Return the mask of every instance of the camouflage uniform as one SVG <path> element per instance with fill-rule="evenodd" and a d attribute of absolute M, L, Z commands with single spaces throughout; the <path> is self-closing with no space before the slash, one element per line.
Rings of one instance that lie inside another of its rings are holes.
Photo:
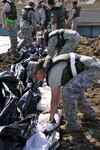
<path fill-rule="evenodd" d="M 48 55 L 52 56 L 52 58 L 55 54 L 55 50 L 57 47 L 58 52 L 57 52 L 58 54 L 56 55 L 61 54 L 72 52 L 74 52 L 76 49 L 79 43 L 80 37 L 80 35 L 75 31 L 67 29 L 58 29 L 60 30 L 56 30 L 52 31 L 49 35 L 48 46 L 47 50 L 48 48 Z M 58 37 L 58 32 L 59 34 L 59 38 Z M 59 39 L 60 38 L 61 38 L 61 40 Z"/>
<path fill-rule="evenodd" d="M 50 11 L 51 15 L 51 23 L 52 25 L 56 23 L 57 25 L 57 29 L 60 29 L 65 28 L 66 30 L 67 26 L 65 20 L 65 18 L 66 20 L 68 16 L 67 15 L 67 11 L 63 5 L 64 4 L 58 3 L 56 5 L 52 7 Z"/>
<path fill-rule="evenodd" d="M 7 23 L 8 30 L 11 43 L 11 50 L 12 52 L 16 51 L 17 47 L 17 33 L 15 28 L 15 24 L 13 23 Z"/>
<path fill-rule="evenodd" d="M 62 95 L 64 110 L 67 121 L 67 126 L 71 128 L 80 128 L 80 124 L 79 120 L 77 116 L 77 109 L 78 107 L 80 111 L 84 113 L 87 117 L 91 119 L 95 119 L 96 118 L 96 114 L 91 105 L 84 95 L 84 90 L 89 87 L 96 83 L 99 79 L 100 81 L 100 61 L 98 60 L 94 57 L 90 57 L 79 55 L 77 56 L 80 56 L 80 61 L 85 65 L 87 69 L 78 74 L 70 80 L 63 86 L 62 91 Z M 63 61 L 61 62 L 60 62 L 53 67 L 52 68 L 49 72 L 48 77 L 48 81 L 49 85 L 51 88 L 51 90 L 55 89 L 61 85 L 61 81 L 62 72 L 65 66 L 65 62 Z M 55 76 L 55 74 L 59 74 L 59 76 Z"/>
<path fill-rule="evenodd" d="M 78 22 L 79 24 L 80 13 L 81 7 L 79 6 L 77 6 L 77 2 L 75 2 L 77 1 L 73 2 L 73 6 L 71 14 L 72 21 L 71 28 L 73 30 L 77 30 Z M 75 6 L 74 7 L 74 5 L 75 5 Z"/>
<path fill-rule="evenodd" d="M 25 46 L 27 45 L 28 47 L 32 44 L 33 40 L 32 35 L 32 31 L 36 30 L 36 18 L 34 8 L 33 10 L 30 6 L 26 6 L 23 10 L 22 8 L 22 16 L 25 10 L 25 8 L 28 12 L 26 16 L 24 17 L 26 18 L 21 17 L 20 22 L 20 28 L 19 32 L 20 32 L 23 38 L 23 41 L 22 39 L 18 46 L 19 50 L 20 49 Z"/>
<path fill-rule="evenodd" d="M 40 19 L 39 23 L 44 27 L 45 22 L 46 18 L 45 4 L 45 1 L 43 0 L 38 3 L 38 8 Z"/>
<path fill-rule="evenodd" d="M 9 34 L 11 45 L 11 47 L 9 51 L 11 52 L 15 52 L 17 47 L 17 34 L 15 26 L 15 21 L 17 18 L 17 12 L 15 4 L 13 2 L 7 1 L 4 5 L 1 15 L 2 20 L 2 24 L 5 24 L 6 21 L 7 25 L 7 26 Z M 13 24 L 12 22 L 8 22 L 8 18 L 9 19 L 13 21 Z"/>

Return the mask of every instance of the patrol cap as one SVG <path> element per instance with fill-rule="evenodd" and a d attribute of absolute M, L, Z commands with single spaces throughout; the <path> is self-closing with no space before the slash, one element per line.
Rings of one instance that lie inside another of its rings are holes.
<path fill-rule="evenodd" d="M 51 5 L 52 5 L 56 2 L 53 0 L 48 0 L 47 3 Z"/>

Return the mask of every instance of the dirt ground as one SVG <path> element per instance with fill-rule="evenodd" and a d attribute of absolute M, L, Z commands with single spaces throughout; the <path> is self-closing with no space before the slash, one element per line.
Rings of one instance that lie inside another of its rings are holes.
<path fill-rule="evenodd" d="M 98 120 L 97 122 L 91 122 L 83 120 L 82 115 L 82 114 L 78 112 L 78 115 L 80 119 L 84 132 L 81 134 L 61 134 L 60 143 L 61 144 L 58 150 L 100 150 L 100 84 L 99 82 L 93 86 L 85 91 L 87 97 L 91 103 L 97 114 Z M 86 55 L 90 56 L 94 56 L 93 55 L 100 59 L 100 37 L 95 38 L 85 37 L 81 37 L 81 39 L 78 48 L 77 53 Z M 13 57 L 13 56 L 6 53 L 0 55 L 0 72 L 9 69 L 12 63 L 16 58 Z M 61 124 L 61 125 L 65 123 L 66 120 L 65 119 L 64 115 L 62 115 Z"/>

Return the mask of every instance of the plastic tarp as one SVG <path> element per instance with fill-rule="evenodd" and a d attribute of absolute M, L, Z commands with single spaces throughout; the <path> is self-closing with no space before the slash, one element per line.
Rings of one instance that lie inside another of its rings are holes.
<path fill-rule="evenodd" d="M 0 36 L 0 55 L 2 53 L 6 53 L 10 47 L 11 46 L 10 41 L 10 40 L 9 36 Z M 18 37 L 18 42 L 20 40 Z"/>
<path fill-rule="evenodd" d="M 0 36 L 0 55 L 2 53 L 6 53 L 8 49 L 9 47 L 10 49 L 10 40 L 8 36 Z"/>
<path fill-rule="evenodd" d="M 22 149 L 25 150 L 49 150 L 49 144 L 47 139 L 45 135 L 45 134 L 40 131 L 37 130 L 35 134 L 34 134 L 28 139 L 24 148 Z"/>
<path fill-rule="evenodd" d="M 57 147 L 58 149 L 60 136 L 59 131 L 59 127 L 61 115 L 61 110 L 57 110 L 59 111 L 55 114 L 55 123 L 49 123 L 49 118 L 50 114 L 49 113 L 45 114 L 40 113 L 45 110 L 50 110 L 51 93 L 50 89 L 46 84 L 46 82 L 38 82 L 34 83 L 31 79 L 27 80 L 27 76 L 26 72 L 28 63 L 30 61 L 34 61 L 41 57 L 43 53 L 40 53 L 40 51 L 36 46 L 34 43 L 32 49 L 22 49 L 20 58 L 14 62 L 12 62 L 12 64 L 11 71 L 5 71 L 1 73 L 0 74 L 0 150 L 52 150 L 56 150 Z M 4 53 L 4 50 L 7 50 L 5 46 L 10 46 L 8 42 L 9 37 L 4 37 L 4 41 L 3 42 L 3 37 L 0 37 L 0 53 Z M 6 42 L 7 45 L 5 45 L 5 40 Z M 33 52 L 36 50 L 36 53 Z"/>
<path fill-rule="evenodd" d="M 39 88 L 41 95 L 41 99 L 38 103 L 37 105 L 37 109 L 41 111 L 50 110 L 51 94 L 50 87 L 45 84 L 44 87 L 39 87 Z"/>

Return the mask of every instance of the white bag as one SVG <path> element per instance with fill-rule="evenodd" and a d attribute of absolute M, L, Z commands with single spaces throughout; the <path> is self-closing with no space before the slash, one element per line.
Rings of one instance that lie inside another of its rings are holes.
<path fill-rule="evenodd" d="M 38 122 L 37 129 L 41 131 L 42 132 L 44 132 L 46 129 L 46 131 L 50 131 L 54 129 L 59 126 L 61 117 L 62 110 L 60 109 L 58 109 L 58 111 L 55 115 L 54 117 L 56 122 L 57 123 L 49 123 L 50 113 L 44 114 L 41 113 L 38 118 Z"/>
<path fill-rule="evenodd" d="M 44 87 L 39 87 L 39 89 L 41 93 L 41 99 L 37 105 L 37 109 L 40 111 L 50 110 L 51 96 L 51 91 L 49 86 L 42 86 Z"/>
<path fill-rule="evenodd" d="M 27 140 L 26 144 L 23 149 L 24 150 L 49 150 L 49 144 L 47 139 L 44 133 L 41 132 L 37 130 L 35 134 L 34 134 Z"/>

